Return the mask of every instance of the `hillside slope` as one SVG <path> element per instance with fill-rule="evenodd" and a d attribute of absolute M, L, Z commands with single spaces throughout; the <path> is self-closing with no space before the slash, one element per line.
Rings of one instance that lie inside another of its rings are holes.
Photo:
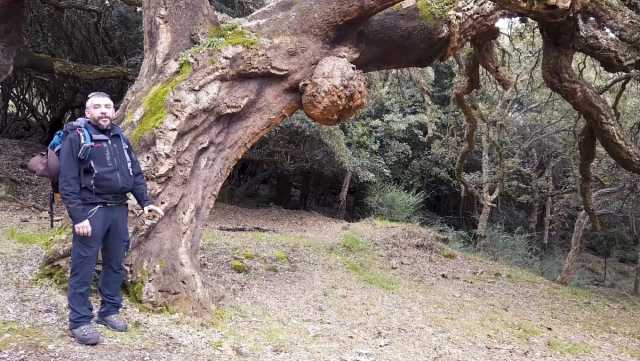
<path fill-rule="evenodd" d="M 205 319 L 196 319 L 168 312 L 157 314 L 146 313 L 127 300 L 124 312 L 132 331 L 120 335 L 101 328 L 106 342 L 96 347 L 77 346 L 66 334 L 66 299 L 63 291 L 36 276 L 43 251 L 38 238 L 48 231 L 45 215 L 12 203 L 1 203 L 0 208 L 0 356 L 0 360 L 410 360 L 632 360 L 640 358 L 640 306 L 637 299 L 606 296 L 598 290 L 564 288 L 527 272 L 448 249 L 437 233 L 417 226 L 371 220 L 350 224 L 307 212 L 274 209 L 246 209 L 220 204 L 212 213 L 202 245 L 201 263 L 208 282 L 225 294 L 218 309 Z"/>

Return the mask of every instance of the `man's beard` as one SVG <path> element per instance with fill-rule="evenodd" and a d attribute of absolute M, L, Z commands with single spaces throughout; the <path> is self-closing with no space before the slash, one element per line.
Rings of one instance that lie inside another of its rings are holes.
<path fill-rule="evenodd" d="M 91 118 L 92 123 L 102 129 L 109 129 L 112 123 L 112 119 L 109 117 L 99 117 L 95 118 Z"/>

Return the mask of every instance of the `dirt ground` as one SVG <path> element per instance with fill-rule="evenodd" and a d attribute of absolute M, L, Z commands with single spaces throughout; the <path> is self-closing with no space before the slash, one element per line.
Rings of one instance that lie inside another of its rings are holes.
<path fill-rule="evenodd" d="M 213 211 L 201 247 L 201 265 L 207 281 L 226 295 L 219 306 L 209 317 L 197 319 L 177 314 L 144 312 L 127 300 L 123 312 L 132 329 L 126 333 L 113 333 L 100 326 L 105 342 L 95 347 L 80 346 L 66 335 L 66 298 L 64 292 L 49 282 L 36 278 L 43 251 L 40 245 L 12 239 L 21 234 L 47 233 L 47 215 L 13 203 L 0 204 L 0 360 L 341 360 L 631 360 L 640 359 L 640 300 L 595 289 L 565 288 L 522 270 L 491 262 L 446 248 L 437 232 L 415 226 L 372 220 L 350 224 L 313 213 L 278 209 L 247 209 L 221 204 Z M 241 226 L 249 231 L 234 231 Z"/>

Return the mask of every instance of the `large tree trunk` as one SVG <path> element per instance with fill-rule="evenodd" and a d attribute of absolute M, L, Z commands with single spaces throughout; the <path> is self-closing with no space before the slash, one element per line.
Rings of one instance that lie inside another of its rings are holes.
<path fill-rule="evenodd" d="M 22 26 L 24 18 L 24 0 L 0 0 L 0 82 L 12 73 L 15 55 L 17 51 L 23 44 L 23 37 Z"/>
<path fill-rule="evenodd" d="M 365 94 L 364 78 L 349 65 L 360 53 L 355 43 L 334 38 L 338 31 L 353 30 L 368 17 L 399 1 L 385 0 L 354 3 L 350 1 L 281 1 L 254 14 L 242 23 L 242 28 L 211 28 L 213 20 L 201 14 L 212 14 L 207 1 L 180 1 L 170 4 L 148 0 L 144 2 L 145 20 L 145 59 L 137 82 L 130 90 L 120 111 L 124 128 L 137 145 L 137 153 L 145 171 L 152 197 L 165 211 L 165 216 L 154 223 L 138 224 L 134 230 L 132 260 L 134 278 L 143 285 L 142 301 L 154 307 L 169 305 L 180 311 L 195 312 L 209 309 L 216 296 L 200 276 L 198 254 L 203 227 L 226 177 L 240 158 L 258 139 L 302 106 L 313 119 L 326 124 L 334 124 L 349 117 L 363 102 Z M 219 34 L 221 42 L 228 41 L 223 31 L 236 31 L 248 41 L 240 45 L 225 45 L 199 53 L 192 52 L 191 65 L 181 67 L 177 60 L 181 52 L 194 45 L 190 41 L 194 33 Z M 160 112 L 151 108 L 154 101 L 163 106 Z M 193 28 L 184 29 L 184 24 L 195 24 Z"/>

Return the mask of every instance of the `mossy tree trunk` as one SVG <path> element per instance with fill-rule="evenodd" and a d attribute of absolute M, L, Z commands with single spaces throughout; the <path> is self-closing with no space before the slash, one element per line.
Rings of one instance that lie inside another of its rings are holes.
<path fill-rule="evenodd" d="M 322 124 L 335 124 L 347 118 L 365 102 L 366 90 L 363 75 L 352 65 L 363 52 L 355 35 L 369 17 L 400 1 L 386 0 L 365 2 L 339 1 L 281 1 L 258 12 L 236 24 L 219 26 L 207 17 L 201 17 L 192 28 L 184 29 L 185 20 L 171 22 L 175 13 L 194 20 L 200 14 L 212 13 L 206 2 L 191 0 L 169 6 L 153 1 L 145 1 L 145 60 L 138 80 L 130 90 L 119 112 L 125 130 L 136 144 L 138 157 L 146 173 L 152 198 L 166 213 L 158 222 L 137 225 L 134 231 L 132 252 L 133 274 L 141 288 L 141 301 L 154 307 L 170 306 L 180 311 L 195 312 L 209 309 L 216 297 L 199 273 L 198 252 L 204 225 L 225 179 L 241 156 L 262 136 L 301 107 Z M 185 7 L 193 13 L 185 15 Z"/>

